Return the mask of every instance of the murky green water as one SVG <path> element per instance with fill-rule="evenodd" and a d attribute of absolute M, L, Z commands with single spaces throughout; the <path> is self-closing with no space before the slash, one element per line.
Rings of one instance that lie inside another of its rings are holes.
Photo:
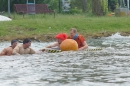
<path fill-rule="evenodd" d="M 130 37 L 123 37 L 117 34 L 114 34 L 116 35 L 110 37 L 98 39 L 91 39 L 87 40 L 88 45 L 91 47 L 103 47 L 103 50 L 99 51 L 84 51 L 72 52 L 50 53 L 44 53 L 31 55 L 11 56 L 1 56 L 0 61 L 0 85 L 3 86 L 129 86 L 130 82 Z M 33 43 L 32 44 L 32 48 L 36 50 L 38 50 L 47 45 L 49 44 L 47 43 L 43 43 L 35 42 Z M 0 44 L 0 51 L 6 46 L 10 45 L 11 44 L 7 42 L 3 42 L 1 43 Z"/>

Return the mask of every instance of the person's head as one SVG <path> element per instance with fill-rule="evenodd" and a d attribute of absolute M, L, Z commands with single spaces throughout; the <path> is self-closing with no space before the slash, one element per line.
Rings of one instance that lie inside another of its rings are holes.
<path fill-rule="evenodd" d="M 78 33 L 77 32 L 76 28 L 71 28 L 70 31 L 70 36 L 72 37 L 76 36 L 74 35 Z"/>
<path fill-rule="evenodd" d="M 23 40 L 23 44 L 25 49 L 30 47 L 28 46 L 31 46 L 31 40 L 27 38 Z"/>
<path fill-rule="evenodd" d="M 16 47 L 17 43 L 17 40 L 11 40 L 11 45 L 13 48 Z"/>
<path fill-rule="evenodd" d="M 64 41 L 66 38 L 67 40 L 67 35 L 64 33 L 60 33 L 62 34 L 57 34 L 55 37 L 57 40 L 59 44 L 61 44 L 63 40 Z"/>

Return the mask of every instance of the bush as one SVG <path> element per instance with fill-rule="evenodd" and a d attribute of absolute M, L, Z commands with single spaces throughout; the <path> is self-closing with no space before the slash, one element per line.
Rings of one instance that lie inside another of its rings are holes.
<path fill-rule="evenodd" d="M 82 12 L 81 10 L 76 9 L 72 9 L 69 11 L 62 11 L 63 14 L 78 14 Z"/>

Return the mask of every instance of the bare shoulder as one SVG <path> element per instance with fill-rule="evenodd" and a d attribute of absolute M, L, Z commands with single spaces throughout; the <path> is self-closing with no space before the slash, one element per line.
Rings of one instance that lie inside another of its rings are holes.
<path fill-rule="evenodd" d="M 12 52 L 13 48 L 11 47 L 8 47 L 4 48 L 4 50 L 9 51 L 11 50 Z"/>
<path fill-rule="evenodd" d="M 19 47 L 19 48 L 23 47 L 22 44 L 19 44 L 14 48 Z"/>

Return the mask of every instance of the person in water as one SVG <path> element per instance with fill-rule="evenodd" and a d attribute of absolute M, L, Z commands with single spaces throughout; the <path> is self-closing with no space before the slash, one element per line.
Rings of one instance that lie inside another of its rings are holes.
<path fill-rule="evenodd" d="M 84 37 L 83 36 L 78 34 L 76 28 L 71 28 L 70 33 L 70 37 L 69 35 L 68 39 L 72 39 L 76 41 L 78 45 L 78 50 L 81 50 L 89 48 L 88 47 L 87 43 L 86 42 Z"/>
<path fill-rule="evenodd" d="M 1 51 L 0 56 L 6 56 L 4 55 L 8 56 L 12 55 L 13 50 L 16 46 L 17 44 L 17 40 L 12 40 L 11 42 L 11 46 L 5 48 Z"/>
<path fill-rule="evenodd" d="M 15 55 L 28 54 L 35 54 L 35 52 L 31 47 L 30 49 L 31 44 L 31 40 L 27 38 L 23 40 L 23 44 L 20 44 L 16 46 L 13 50 L 12 54 Z"/>
<path fill-rule="evenodd" d="M 60 49 L 60 45 L 62 42 L 63 41 L 66 39 L 67 39 L 67 35 L 64 33 L 59 33 L 61 34 L 57 34 L 55 37 L 57 40 L 57 42 L 53 44 L 46 47 L 47 48 L 51 48 L 58 47 L 56 48 Z"/>

